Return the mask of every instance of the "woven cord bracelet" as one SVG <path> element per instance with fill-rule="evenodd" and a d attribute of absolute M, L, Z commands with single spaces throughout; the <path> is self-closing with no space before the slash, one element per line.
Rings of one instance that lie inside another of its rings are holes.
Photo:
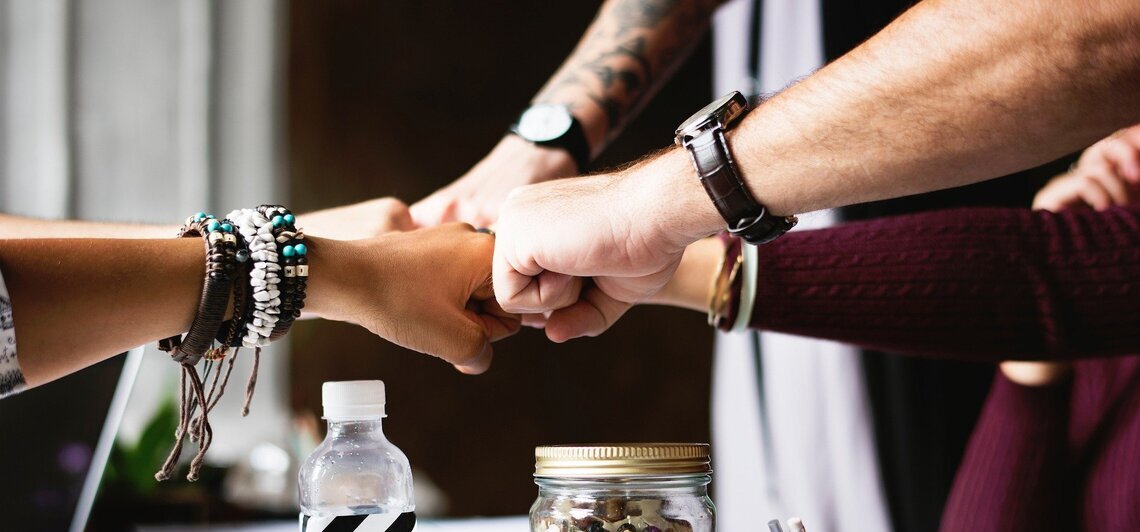
<path fill-rule="evenodd" d="M 185 338 L 173 336 L 160 341 L 159 349 L 170 352 L 173 360 L 180 364 L 179 420 L 174 446 L 155 478 L 159 481 L 169 479 L 180 456 L 184 439 L 188 435 L 200 448 L 191 462 L 187 480 L 196 481 L 206 453 L 212 442 L 212 428 L 207 420 L 214 389 L 207 397 L 203 380 L 195 366 L 211 348 L 224 319 L 229 298 L 237 273 L 237 239 L 233 233 L 234 227 L 230 220 L 218 221 L 213 216 L 200 212 L 189 218 L 179 233 L 179 237 L 202 236 L 206 246 L 206 273 L 198 311 Z M 198 418 L 194 417 L 195 411 L 200 411 Z M 207 360 L 207 371 L 212 361 Z"/>

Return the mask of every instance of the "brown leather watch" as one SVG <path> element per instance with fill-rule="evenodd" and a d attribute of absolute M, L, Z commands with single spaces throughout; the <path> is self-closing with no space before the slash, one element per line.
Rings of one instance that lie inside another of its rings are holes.
<path fill-rule="evenodd" d="M 797 222 L 796 216 L 777 216 L 772 214 L 752 196 L 738 172 L 724 133 L 738 122 L 748 111 L 748 102 L 741 93 L 734 91 L 703 108 L 677 128 L 675 142 L 689 151 L 702 184 L 727 224 L 730 233 L 752 244 L 760 244 L 772 241 L 793 228 Z"/>

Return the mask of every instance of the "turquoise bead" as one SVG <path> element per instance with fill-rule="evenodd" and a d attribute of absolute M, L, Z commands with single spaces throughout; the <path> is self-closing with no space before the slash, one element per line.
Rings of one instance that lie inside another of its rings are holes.
<path fill-rule="evenodd" d="M 297 255 L 302 256 L 306 255 L 307 251 L 307 247 L 303 244 L 297 244 L 294 248 Z"/>
<path fill-rule="evenodd" d="M 293 224 L 295 221 L 295 216 L 291 214 L 286 214 L 284 217 L 285 222 L 289 224 Z"/>
<path fill-rule="evenodd" d="M 286 257 L 292 257 L 297 253 L 294 247 L 290 245 L 285 245 L 282 250 L 282 255 Z"/>
<path fill-rule="evenodd" d="M 221 226 L 219 222 L 215 220 L 211 220 L 207 225 L 207 230 L 210 232 L 214 232 L 218 230 Z"/>
<path fill-rule="evenodd" d="M 194 217 L 197 222 L 206 218 L 206 214 L 203 212 L 197 212 Z"/>
<path fill-rule="evenodd" d="M 283 218 L 279 215 L 273 217 L 271 221 L 272 221 L 273 226 L 277 227 L 281 227 L 284 223 L 284 222 Z"/>
<path fill-rule="evenodd" d="M 232 224 L 227 223 L 223 223 L 222 225 L 221 223 L 221 229 L 226 232 L 232 232 L 233 228 Z"/>

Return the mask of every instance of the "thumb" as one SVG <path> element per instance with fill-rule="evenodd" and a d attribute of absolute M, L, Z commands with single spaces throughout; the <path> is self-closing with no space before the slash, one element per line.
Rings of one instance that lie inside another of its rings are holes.
<path fill-rule="evenodd" d="M 549 339 L 557 343 L 584 336 L 598 336 L 611 326 L 633 305 L 611 297 L 596 286 L 591 284 L 583 293 L 582 299 L 570 306 L 554 311 L 546 321 L 545 330 Z"/>

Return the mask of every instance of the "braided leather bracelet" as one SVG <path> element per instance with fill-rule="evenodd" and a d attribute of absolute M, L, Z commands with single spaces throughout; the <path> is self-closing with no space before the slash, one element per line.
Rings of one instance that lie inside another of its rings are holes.
<path fill-rule="evenodd" d="M 236 241 L 232 223 L 226 220 L 220 222 L 211 215 L 198 213 L 188 219 L 179 232 L 178 237 L 203 237 L 207 254 L 206 273 L 197 313 L 184 339 L 180 334 L 159 341 L 159 349 L 168 352 L 174 361 L 184 365 L 194 366 L 212 346 L 215 337 L 223 322 L 232 285 L 236 276 Z"/>

